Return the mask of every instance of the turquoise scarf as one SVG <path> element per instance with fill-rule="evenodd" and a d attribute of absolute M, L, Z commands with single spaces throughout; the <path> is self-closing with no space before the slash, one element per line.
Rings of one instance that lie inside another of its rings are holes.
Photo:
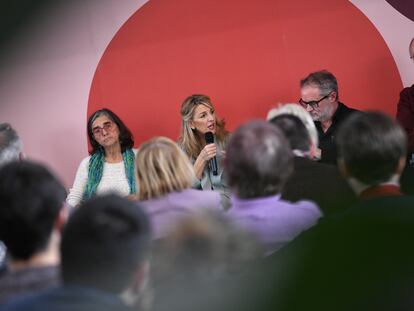
<path fill-rule="evenodd" d="M 83 201 L 88 199 L 95 195 L 97 188 L 101 180 L 103 173 L 104 162 L 105 162 L 104 152 L 101 150 L 92 155 L 89 161 L 88 175 L 88 179 L 83 196 Z M 122 154 L 125 168 L 126 175 L 130 189 L 130 194 L 136 194 L 135 166 L 135 156 L 134 152 L 130 149 L 126 149 Z"/>

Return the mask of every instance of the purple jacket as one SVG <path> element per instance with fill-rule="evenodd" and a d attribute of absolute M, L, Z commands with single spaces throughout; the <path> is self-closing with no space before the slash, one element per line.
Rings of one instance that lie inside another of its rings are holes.
<path fill-rule="evenodd" d="M 318 207 L 312 201 L 301 201 L 294 203 L 282 200 L 279 194 L 274 196 L 263 197 L 252 199 L 240 199 L 234 196 L 232 198 L 233 207 L 229 210 L 227 214 L 235 223 L 239 224 L 254 233 L 263 244 L 267 254 L 274 252 L 293 239 L 303 231 L 315 225 L 320 217 L 322 217 L 322 213 Z"/>
<path fill-rule="evenodd" d="M 138 203 L 143 207 L 150 219 L 152 225 L 153 239 L 158 239 L 164 237 L 172 226 L 174 226 L 178 221 L 184 217 L 189 216 L 201 210 L 209 209 L 225 212 L 221 206 L 221 202 L 220 193 L 206 190 L 202 191 L 193 189 L 186 189 L 180 192 L 172 192 L 162 197 L 140 202 Z"/>

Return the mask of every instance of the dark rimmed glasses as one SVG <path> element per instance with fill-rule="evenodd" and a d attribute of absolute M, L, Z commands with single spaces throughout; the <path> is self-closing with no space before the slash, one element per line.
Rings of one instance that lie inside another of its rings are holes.
<path fill-rule="evenodd" d="M 318 108 L 319 107 L 319 103 L 323 100 L 327 98 L 331 94 L 329 93 L 318 100 L 308 101 L 308 102 L 303 100 L 302 98 L 299 99 L 299 103 L 302 107 L 306 109 L 309 105 L 312 109 Z"/>
<path fill-rule="evenodd" d="M 95 137 L 99 137 L 102 136 L 104 130 L 107 132 L 113 131 L 115 123 L 111 121 L 108 121 L 102 124 L 104 125 L 101 127 L 98 126 L 93 128 L 92 131 L 92 132 Z"/>

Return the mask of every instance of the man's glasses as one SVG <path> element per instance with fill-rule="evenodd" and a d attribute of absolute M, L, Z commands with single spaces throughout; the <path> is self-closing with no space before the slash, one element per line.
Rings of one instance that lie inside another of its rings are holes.
<path fill-rule="evenodd" d="M 107 132 L 109 132 L 113 130 L 114 128 L 114 123 L 110 121 L 108 121 L 104 123 L 102 127 L 96 127 L 92 129 L 92 132 L 95 137 L 103 136 L 102 135 L 104 129 Z"/>
<path fill-rule="evenodd" d="M 310 101 L 307 102 L 302 99 L 301 97 L 299 100 L 299 104 L 306 109 L 308 107 L 306 106 L 310 106 L 313 110 L 314 109 L 319 107 L 319 103 L 323 100 L 327 98 L 330 94 L 330 93 L 326 95 L 318 100 Z"/>

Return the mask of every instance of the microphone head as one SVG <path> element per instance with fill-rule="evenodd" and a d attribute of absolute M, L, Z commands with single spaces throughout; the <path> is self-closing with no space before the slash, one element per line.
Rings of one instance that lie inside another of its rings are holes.
<path fill-rule="evenodd" d="M 206 144 L 209 144 L 214 143 L 214 136 L 212 132 L 206 132 L 205 134 L 205 138 Z"/>

